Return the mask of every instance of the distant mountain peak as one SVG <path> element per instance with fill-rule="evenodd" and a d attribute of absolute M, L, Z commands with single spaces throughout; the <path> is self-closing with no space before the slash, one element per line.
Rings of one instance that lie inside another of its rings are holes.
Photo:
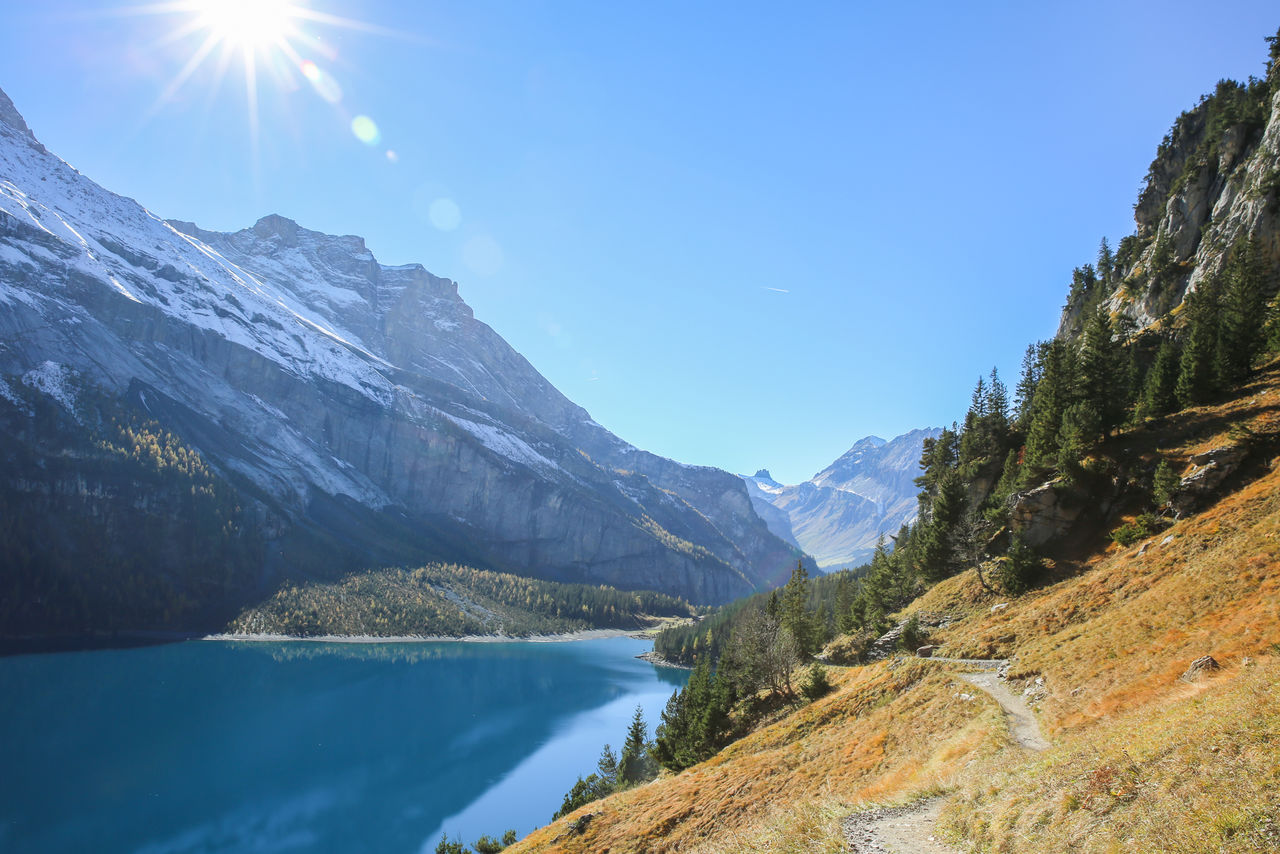
<path fill-rule="evenodd" d="M 298 245 L 298 235 L 300 228 L 296 221 L 277 214 L 271 214 L 262 217 L 256 222 L 252 229 L 255 234 L 263 238 L 268 238 L 273 236 L 281 238 L 282 245 L 291 247 Z"/>
<path fill-rule="evenodd" d="M 758 470 L 752 477 L 758 480 L 765 480 L 775 482 L 770 473 L 769 470 L 763 468 Z"/>
<path fill-rule="evenodd" d="M 892 533 L 915 517 L 917 489 L 915 482 L 924 438 L 940 434 L 938 428 L 922 428 L 888 440 L 872 435 L 861 438 L 846 452 L 807 482 L 785 487 L 769 479 L 765 469 L 747 480 L 753 505 L 778 536 L 790 539 L 806 552 L 815 556 L 820 568 L 854 567 L 868 559 L 880 534 Z"/>

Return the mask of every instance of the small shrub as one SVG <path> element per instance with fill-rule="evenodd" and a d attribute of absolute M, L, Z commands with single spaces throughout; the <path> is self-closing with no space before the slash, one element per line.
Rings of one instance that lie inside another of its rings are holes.
<path fill-rule="evenodd" d="M 927 637 L 921 626 L 918 616 L 913 615 L 906 621 L 898 641 L 898 648 L 912 652 L 925 643 Z"/>
<path fill-rule="evenodd" d="M 1120 546 L 1126 547 L 1140 540 L 1151 536 L 1159 531 L 1162 527 L 1159 519 L 1151 513 L 1144 513 L 1132 522 L 1123 524 L 1111 533 L 1111 539 Z"/>
<path fill-rule="evenodd" d="M 873 632 L 868 630 L 863 630 L 850 635 L 841 636 L 829 643 L 822 654 L 825 660 L 832 664 L 843 666 L 860 664 L 864 662 L 867 653 L 878 636 Z"/>
<path fill-rule="evenodd" d="M 435 854 L 470 854 L 466 845 L 460 841 L 454 840 L 449 840 L 446 834 L 442 834 L 441 840 L 437 845 L 435 849 Z"/>
<path fill-rule="evenodd" d="M 809 701 L 814 701 L 824 696 L 832 691 L 834 687 L 829 680 L 826 669 L 819 663 L 815 663 L 810 668 L 806 679 L 800 688 L 803 694 Z"/>
<path fill-rule="evenodd" d="M 1042 561 L 1032 548 L 1024 543 L 1020 536 L 1015 535 L 1006 556 L 996 560 L 992 577 L 998 587 L 1005 593 L 1011 595 L 1018 595 L 1027 591 L 1038 583 L 1043 569 Z"/>
<path fill-rule="evenodd" d="M 1161 460 L 1157 466 L 1154 474 L 1152 488 L 1152 501 L 1157 510 L 1163 509 L 1177 491 L 1180 485 L 1180 478 L 1166 460 Z"/>

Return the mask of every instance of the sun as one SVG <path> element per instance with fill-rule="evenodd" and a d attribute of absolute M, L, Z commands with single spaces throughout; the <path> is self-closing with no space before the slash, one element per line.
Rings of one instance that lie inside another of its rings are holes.
<path fill-rule="evenodd" d="M 163 0 L 153 3 L 119 8 L 115 15 L 154 15 L 176 20 L 174 26 L 150 45 L 183 62 L 149 109 L 144 121 L 164 108 L 197 76 L 204 79 L 213 98 L 225 76 L 239 66 L 244 85 L 250 141 L 256 153 L 259 129 L 258 105 L 260 85 L 264 83 L 287 93 L 307 86 L 349 121 L 352 133 L 364 144 L 377 147 L 381 137 L 373 120 L 342 105 L 343 89 L 326 66 L 339 64 L 340 58 L 332 43 L 316 34 L 316 28 L 333 27 L 382 36 L 418 40 L 411 34 L 310 8 L 312 0 Z M 395 163 L 395 151 L 387 151 L 387 159 Z"/>
<path fill-rule="evenodd" d="M 294 19 L 297 11 L 288 0 L 198 0 L 193 5 L 193 10 L 197 16 L 195 24 L 218 43 L 229 44 L 244 51 L 262 49 L 285 42 L 295 31 Z"/>

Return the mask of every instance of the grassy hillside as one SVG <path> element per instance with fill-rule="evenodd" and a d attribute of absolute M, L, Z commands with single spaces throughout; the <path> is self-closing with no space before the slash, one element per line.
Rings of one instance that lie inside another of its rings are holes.
<path fill-rule="evenodd" d="M 951 664 L 910 659 L 832 670 L 836 692 L 766 723 L 707 762 L 591 805 L 528 836 L 509 852 L 841 851 L 840 818 L 861 805 L 945 793 L 940 830 L 982 851 L 1275 851 L 1280 843 L 1280 364 L 1275 361 L 1223 404 L 1192 408 L 1115 437 L 1099 454 L 1156 454 L 1180 463 L 1198 451 L 1243 443 L 1254 449 L 1249 461 L 1211 496 L 1203 509 L 1144 540 L 1120 548 L 1101 526 L 1051 553 L 1050 581 L 1017 598 L 987 592 L 972 569 L 942 581 L 905 610 L 952 614 L 960 619 L 932 637 L 942 656 L 1009 657 L 1011 688 L 1029 687 L 1051 749 L 1033 755 L 1013 745 L 996 702 L 959 681 Z M 1211 654 L 1223 669 L 1191 684 L 1178 679 L 1191 660 Z"/>

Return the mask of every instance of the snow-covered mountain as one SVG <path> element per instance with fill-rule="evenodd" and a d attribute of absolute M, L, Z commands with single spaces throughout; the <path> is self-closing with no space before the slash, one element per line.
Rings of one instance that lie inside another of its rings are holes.
<path fill-rule="evenodd" d="M 859 440 L 847 452 L 804 484 L 780 485 L 763 469 L 744 479 L 757 511 L 775 534 L 815 557 L 818 567 L 827 570 L 850 568 L 867 562 L 880 536 L 896 533 L 902 525 L 915 519 L 918 489 L 915 485 L 924 438 L 939 436 L 940 429 L 916 429 L 888 441 L 872 435 Z"/>
<path fill-rule="evenodd" d="M 212 478 L 235 494 L 240 523 L 260 538 L 259 593 L 281 577 L 338 572 L 379 563 L 450 559 L 541 577 L 664 590 L 702 602 L 720 602 L 783 579 L 797 552 L 772 534 L 754 511 L 740 479 L 717 469 L 684 465 L 644 452 L 610 434 L 559 392 L 487 325 L 475 319 L 453 283 L 417 265 L 381 266 L 359 237 L 322 235 L 281 216 L 266 216 L 249 228 L 228 235 L 157 217 L 135 202 L 100 187 L 46 150 L 0 91 L 0 420 L 12 465 L 4 489 L 20 510 L 47 501 L 49 513 L 110 528 L 116 509 L 141 501 L 128 485 L 107 487 L 60 463 L 64 483 L 47 484 L 28 474 L 76 456 L 68 447 L 99 447 L 84 437 L 106 428 L 104 400 L 171 433 L 208 463 Z M 27 556 L 36 579 L 48 561 L 39 553 Z M 56 403 L 43 429 L 31 420 Z"/>

